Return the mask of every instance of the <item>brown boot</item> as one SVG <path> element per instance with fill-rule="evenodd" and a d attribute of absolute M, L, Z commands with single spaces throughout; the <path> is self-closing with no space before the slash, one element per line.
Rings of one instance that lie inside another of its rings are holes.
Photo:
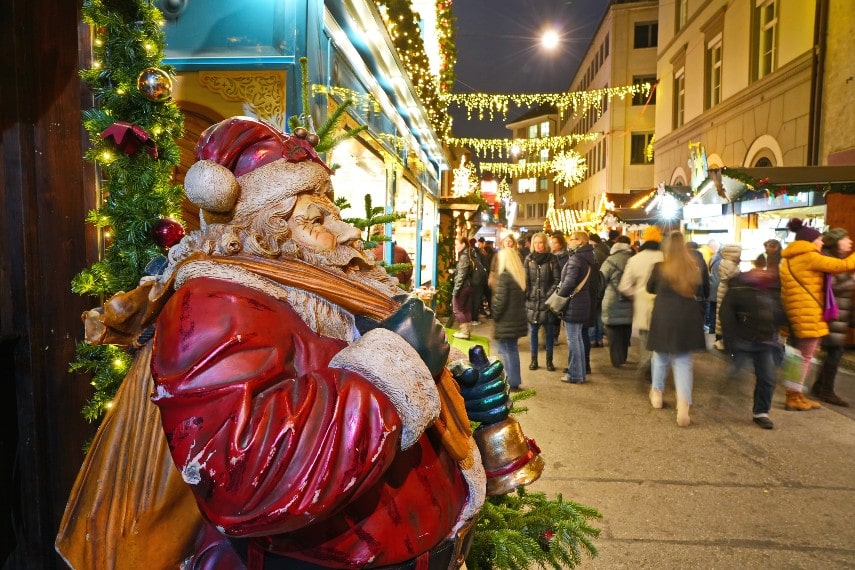
<path fill-rule="evenodd" d="M 808 405 L 811 407 L 808 409 L 817 409 L 822 408 L 822 406 L 819 402 L 812 400 L 808 398 L 802 393 L 801 392 L 801 397 L 803 401 Z"/>
<path fill-rule="evenodd" d="M 790 411 L 807 411 L 813 409 L 809 401 L 803 396 L 802 392 L 794 390 L 786 390 L 785 410 Z"/>
<path fill-rule="evenodd" d="M 685 427 L 689 426 L 691 422 L 689 414 L 690 406 L 686 401 L 682 400 L 678 400 L 677 405 L 677 417 L 676 421 L 677 425 L 681 427 Z"/>

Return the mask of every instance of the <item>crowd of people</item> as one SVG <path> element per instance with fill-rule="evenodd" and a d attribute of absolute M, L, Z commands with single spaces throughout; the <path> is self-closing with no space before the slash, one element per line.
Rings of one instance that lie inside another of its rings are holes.
<path fill-rule="evenodd" d="M 600 235 L 583 232 L 545 234 L 540 232 L 519 241 L 508 235 L 489 259 L 476 244 L 461 238 L 453 298 L 454 310 L 461 329 L 454 335 L 468 338 L 472 322 L 478 320 L 478 309 L 494 321 L 494 335 L 512 390 L 522 390 L 518 339 L 528 335 L 530 356 L 529 370 L 539 370 L 542 338 L 547 372 L 557 371 L 553 352 L 562 327 L 566 336 L 569 357 L 558 380 L 572 384 L 585 383 L 591 371 L 590 350 L 608 345 L 611 365 L 616 368 L 627 364 L 631 342 L 638 345 L 637 377 L 650 383 L 649 400 L 654 409 L 664 408 L 666 378 L 670 369 L 675 384 L 677 424 L 684 427 L 691 424 L 693 373 L 692 353 L 707 350 L 707 334 L 714 335 L 713 346 L 730 357 L 733 372 L 752 362 L 756 379 L 752 415 L 754 423 L 767 430 L 775 427 L 769 416 L 779 368 L 786 391 L 785 410 L 806 411 L 821 407 L 820 401 L 841 407 L 850 405 L 835 392 L 835 380 L 850 328 L 855 326 L 855 313 L 850 309 L 855 285 L 855 256 L 849 234 L 841 227 L 822 232 L 794 218 L 788 225 L 794 239 L 785 247 L 775 238 L 764 243 L 765 251 L 751 262 L 751 270 L 741 271 L 743 248 L 737 242 L 719 247 L 714 239 L 701 246 L 675 231 L 665 235 L 657 225 L 647 226 L 639 243 L 613 229 L 605 240 Z M 480 255 L 490 274 L 481 290 L 473 283 L 472 274 Z M 808 391 L 805 387 L 811 361 L 821 347 L 824 354 L 816 378 Z M 563 310 L 555 311 L 550 298 L 556 294 L 563 300 Z M 480 295 L 473 304 L 471 294 Z"/>

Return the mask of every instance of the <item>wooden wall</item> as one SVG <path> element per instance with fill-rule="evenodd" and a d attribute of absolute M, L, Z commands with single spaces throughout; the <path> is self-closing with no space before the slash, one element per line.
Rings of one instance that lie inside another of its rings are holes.
<path fill-rule="evenodd" d="M 87 211 L 94 206 L 94 170 L 82 160 L 86 137 L 81 125 L 81 108 L 92 106 L 88 92 L 77 75 L 84 62 L 79 54 L 89 54 L 88 29 L 80 24 L 80 1 L 4 0 L 0 20 L 0 134 L 0 191 L 3 207 L 0 217 L 0 361 L 3 365 L 3 427 L 0 444 L 0 484 L 5 494 L 0 497 L 0 561 L 7 568 L 49 568 L 63 567 L 53 548 L 55 532 L 71 486 L 83 457 L 81 448 L 94 432 L 79 413 L 91 390 L 86 379 L 67 372 L 82 331 L 80 313 L 98 302 L 70 293 L 70 278 L 96 258 L 94 232 L 83 223 Z"/>

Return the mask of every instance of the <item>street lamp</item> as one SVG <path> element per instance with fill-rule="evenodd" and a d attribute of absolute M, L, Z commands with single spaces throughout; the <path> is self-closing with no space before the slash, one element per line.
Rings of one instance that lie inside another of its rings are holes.
<path fill-rule="evenodd" d="M 549 29 L 544 32 L 541 37 L 541 45 L 544 49 L 548 51 L 552 51 L 557 47 L 560 42 L 560 38 L 558 34 L 555 30 Z"/>

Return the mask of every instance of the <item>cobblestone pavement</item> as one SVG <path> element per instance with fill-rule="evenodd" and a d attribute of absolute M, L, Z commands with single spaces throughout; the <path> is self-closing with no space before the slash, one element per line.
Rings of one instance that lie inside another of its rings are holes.
<path fill-rule="evenodd" d="M 541 351 L 539 371 L 527 371 L 530 358 L 528 339 L 520 339 L 523 386 L 537 391 L 535 396 L 523 402 L 530 410 L 519 417 L 527 436 L 537 439 L 547 463 L 546 472 L 530 490 L 556 494 L 599 509 L 601 536 L 594 541 L 600 555 L 583 563 L 585 569 L 640 568 L 740 569 L 745 568 L 855 568 L 855 416 L 852 408 L 826 407 L 810 412 L 788 412 L 783 409 L 784 391 L 779 384 L 770 415 L 776 429 L 766 431 L 750 421 L 754 373 L 731 374 L 724 356 L 714 350 L 694 355 L 694 401 L 689 428 L 677 427 L 673 382 L 667 381 L 664 410 L 652 409 L 647 396 L 648 384 L 636 377 L 633 362 L 638 360 L 635 346 L 630 351 L 630 364 L 616 370 L 609 362 L 608 348 L 592 348 L 592 374 L 584 385 L 571 385 L 558 381 L 567 359 L 566 343 L 555 347 L 556 372 L 546 372 Z M 839 394 L 855 403 L 855 376 L 845 371 L 838 376 Z M 490 337 L 493 325 L 488 321 L 472 329 L 473 334 Z"/>

